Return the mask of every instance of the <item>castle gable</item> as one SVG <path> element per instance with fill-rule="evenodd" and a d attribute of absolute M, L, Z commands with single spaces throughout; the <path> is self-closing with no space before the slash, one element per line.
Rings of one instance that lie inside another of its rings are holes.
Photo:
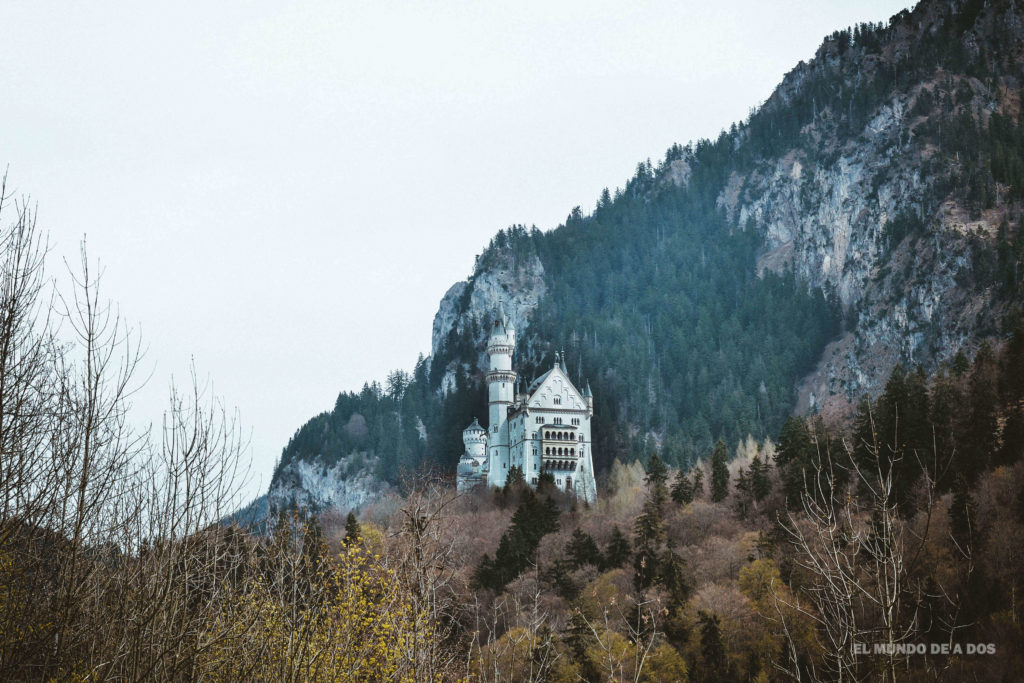
<path fill-rule="evenodd" d="M 584 397 L 560 368 L 555 367 L 540 378 L 531 385 L 528 407 L 532 409 L 545 409 L 558 408 L 584 411 L 588 408 Z"/>

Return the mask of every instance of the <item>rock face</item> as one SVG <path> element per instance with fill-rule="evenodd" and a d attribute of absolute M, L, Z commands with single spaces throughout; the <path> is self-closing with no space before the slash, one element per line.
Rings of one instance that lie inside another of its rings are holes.
<path fill-rule="evenodd" d="M 377 478 L 373 461 L 366 462 L 361 454 L 353 454 L 332 465 L 326 463 L 320 458 L 294 460 L 282 468 L 268 492 L 267 497 L 271 511 L 294 507 L 318 510 L 335 507 L 344 512 L 362 508 L 391 487 Z"/>
<path fill-rule="evenodd" d="M 488 258 L 482 259 L 470 279 L 455 284 L 444 294 L 434 318 L 432 336 L 432 359 L 445 358 L 444 346 L 455 338 L 470 334 L 476 350 L 476 369 L 484 374 L 488 368 L 486 353 L 486 322 L 501 305 L 520 336 L 524 336 L 529 325 L 531 314 L 545 294 L 544 267 L 534 252 L 525 257 L 515 257 L 511 250 L 492 247 L 487 253 Z M 442 393 L 447 393 L 454 385 L 456 361 L 447 361 L 446 371 L 441 383 Z"/>
<path fill-rule="evenodd" d="M 926 127 L 947 125 L 940 117 L 970 116 L 984 127 L 994 112 L 1017 118 L 1020 83 L 1010 77 L 990 84 L 938 70 L 933 79 L 900 89 L 870 117 L 863 129 L 842 135 L 837 132 L 838 112 L 824 111 L 800 132 L 816 141 L 820 151 L 812 157 L 797 148 L 773 159 L 762 159 L 749 174 L 732 173 L 717 201 L 738 230 L 757 229 L 763 240 L 757 271 L 791 269 L 811 287 L 820 287 L 840 300 L 849 322 L 842 337 L 827 347 L 816 370 L 799 384 L 798 409 L 847 414 L 859 395 L 877 393 L 896 363 L 930 369 L 993 334 L 1005 309 L 973 271 L 972 244 L 993 248 L 998 225 L 1013 216 L 1013 203 L 971 215 L 963 200 L 936 201 L 935 183 L 941 154 L 934 144 L 920 142 Z M 852 46 L 840 60 L 834 44 L 826 43 L 810 64 L 802 63 L 788 75 L 765 106 L 783 108 L 801 93 L 814 73 L 828 71 L 836 86 L 850 88 L 900 57 L 920 36 L 948 24 L 948 6 L 919 5 L 912 20 L 896 28 L 909 34 L 887 46 L 878 54 L 860 53 Z M 894 238 L 887 226 L 909 216 L 922 227 L 915 235 Z M 945 111 L 931 100 L 953 89 L 957 92 L 955 108 L 948 99 Z M 995 7 L 990 18 L 980 14 L 976 32 L 1001 21 Z M 978 34 L 969 31 L 961 38 L 965 51 L 977 50 Z M 1014 51 L 1019 54 L 1022 38 L 1018 34 Z M 740 131 L 735 144 L 744 144 Z"/>

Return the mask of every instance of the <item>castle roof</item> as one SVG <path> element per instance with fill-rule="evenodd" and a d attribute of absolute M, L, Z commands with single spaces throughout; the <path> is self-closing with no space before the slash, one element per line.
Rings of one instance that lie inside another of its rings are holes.
<path fill-rule="evenodd" d="M 464 431 L 464 433 L 469 432 L 473 432 L 477 431 L 482 432 L 487 431 L 479 425 L 478 418 L 474 417 L 472 424 L 467 427 Z"/>

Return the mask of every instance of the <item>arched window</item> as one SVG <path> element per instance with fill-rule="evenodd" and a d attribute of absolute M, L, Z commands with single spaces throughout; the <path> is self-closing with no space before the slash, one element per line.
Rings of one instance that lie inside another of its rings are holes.
<path fill-rule="evenodd" d="M 575 449 L 573 448 L 571 449 L 570 450 L 570 456 L 575 456 Z"/>
<path fill-rule="evenodd" d="M 560 405 L 561 403 L 561 397 L 556 397 L 558 396 L 554 397 L 554 404 L 556 405 Z"/>
<path fill-rule="evenodd" d="M 584 439 L 584 436 L 581 432 L 579 435 L 579 440 L 581 443 Z"/>
<path fill-rule="evenodd" d="M 544 434 L 544 438 L 546 439 L 550 439 L 551 437 L 551 433 L 550 431 L 546 431 Z"/>

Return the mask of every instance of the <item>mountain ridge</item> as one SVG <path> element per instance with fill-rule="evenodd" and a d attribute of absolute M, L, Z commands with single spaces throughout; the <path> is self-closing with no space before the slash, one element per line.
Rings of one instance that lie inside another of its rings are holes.
<path fill-rule="evenodd" d="M 563 347 L 574 379 L 594 379 L 596 465 L 606 468 L 613 458 L 643 457 L 658 448 L 670 463 L 686 466 L 705 456 L 715 437 L 774 436 L 788 413 L 816 411 L 836 419 L 848 418 L 861 394 L 877 394 L 897 363 L 932 370 L 987 340 L 998 340 L 1021 299 L 1021 202 L 1024 197 L 1024 136 L 1019 115 L 1024 56 L 1021 10 L 1012 2 L 925 2 L 883 24 L 862 24 L 828 36 L 811 60 L 794 66 L 762 106 L 714 140 L 672 146 L 658 166 L 643 161 L 622 188 L 602 192 L 591 214 L 575 208 L 563 224 L 547 232 L 519 225 L 500 231 L 478 258 L 470 278 L 448 289 L 434 318 L 431 357 L 419 360 L 415 371 L 340 397 L 334 411 L 315 418 L 286 447 L 274 481 L 297 460 L 324 458 L 333 463 L 357 450 L 382 458 L 381 477 L 393 481 L 399 470 L 428 465 L 448 472 L 461 452 L 460 429 L 482 411 L 483 323 L 501 301 L 519 329 L 517 361 L 527 379 Z M 350 418 L 383 409 L 361 442 L 343 431 Z M 399 425 L 397 442 L 384 424 Z"/>

